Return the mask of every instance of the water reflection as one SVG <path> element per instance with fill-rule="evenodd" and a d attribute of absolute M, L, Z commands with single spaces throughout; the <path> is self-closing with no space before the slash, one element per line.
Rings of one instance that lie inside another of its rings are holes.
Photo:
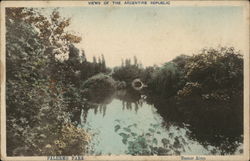
<path fill-rule="evenodd" d="M 218 153 L 222 155 L 229 154 L 234 154 L 238 147 L 242 144 L 243 140 L 243 107 L 242 102 L 237 102 L 236 100 L 232 100 L 231 103 L 213 102 L 204 101 L 196 98 L 189 98 L 185 100 L 178 101 L 174 98 L 170 99 L 164 99 L 154 96 L 148 98 L 147 102 L 155 106 L 158 113 L 162 116 L 165 121 L 171 122 L 180 127 L 186 126 L 190 131 L 189 138 L 197 141 L 206 148 L 206 147 L 210 146 L 214 146 L 214 150 L 210 153 L 214 154 Z"/>
<path fill-rule="evenodd" d="M 82 109 L 79 124 L 82 128 L 88 129 L 89 132 L 94 134 L 92 143 L 91 154 L 99 155 L 104 154 L 120 154 L 143 155 L 176 155 L 191 154 L 195 155 L 216 154 L 238 154 L 242 153 L 242 146 L 243 136 L 242 138 L 243 129 L 241 112 L 240 108 L 230 107 L 233 105 L 217 104 L 213 105 L 206 102 L 198 102 L 196 99 L 182 102 L 176 100 L 175 98 L 167 99 L 160 98 L 156 96 L 150 96 L 144 97 L 139 93 L 132 91 L 118 91 L 108 98 L 104 98 L 102 103 L 97 103 L 93 100 L 87 102 Z M 225 106 L 231 110 L 225 109 Z"/>
<path fill-rule="evenodd" d="M 133 110 L 133 106 L 136 113 L 137 112 L 140 106 L 141 108 L 143 104 L 143 99 L 141 98 L 141 94 L 133 90 L 121 90 L 116 92 L 116 97 L 114 97 L 122 101 L 122 106 L 123 110 L 127 109 L 128 110 Z"/>

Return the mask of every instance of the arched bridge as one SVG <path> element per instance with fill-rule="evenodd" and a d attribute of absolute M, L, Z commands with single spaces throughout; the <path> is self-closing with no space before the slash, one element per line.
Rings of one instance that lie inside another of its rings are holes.
<path fill-rule="evenodd" d="M 146 87 L 148 86 L 146 85 L 138 78 L 136 79 L 134 79 L 131 84 L 134 89 L 139 91 L 140 90 L 141 90 Z"/>

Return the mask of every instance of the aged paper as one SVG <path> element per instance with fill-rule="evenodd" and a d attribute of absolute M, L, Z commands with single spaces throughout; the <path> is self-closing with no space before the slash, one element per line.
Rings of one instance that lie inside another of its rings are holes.
<path fill-rule="evenodd" d="M 5 1 L 1 2 L 1 160 L 20 160 L 235 160 L 244 161 L 249 160 L 249 1 L 165 1 L 156 1 Z"/>

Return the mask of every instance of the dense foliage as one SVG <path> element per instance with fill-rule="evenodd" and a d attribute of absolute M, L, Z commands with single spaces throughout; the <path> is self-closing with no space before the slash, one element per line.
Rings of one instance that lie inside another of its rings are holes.
<path fill-rule="evenodd" d="M 232 48 L 222 48 L 220 49 L 204 49 L 201 54 L 196 55 L 190 58 L 188 62 L 185 67 L 186 69 L 186 74 L 187 82 L 183 90 L 179 92 L 179 95 L 184 96 L 192 95 L 197 94 L 201 96 L 205 99 L 225 100 L 229 100 L 235 96 L 241 96 L 243 91 L 243 61 L 242 57 L 239 53 Z"/>
<path fill-rule="evenodd" d="M 116 82 L 111 77 L 104 74 L 98 74 L 94 76 L 82 83 L 81 87 L 82 91 L 81 90 L 82 95 L 90 101 L 101 102 L 107 97 L 109 97 L 114 93 L 116 86 Z"/>
<path fill-rule="evenodd" d="M 148 89 L 153 92 L 163 96 L 167 96 L 167 97 L 175 95 L 179 89 L 183 86 L 184 81 L 184 77 L 183 73 L 174 62 L 170 62 L 163 65 L 163 66 L 155 70 L 154 71 L 151 76 L 151 78 L 148 82 Z M 160 83 L 160 87 L 159 85 Z"/>
<path fill-rule="evenodd" d="M 140 77 L 143 71 L 142 65 L 137 63 L 137 59 L 138 58 L 134 57 L 134 64 L 131 64 L 131 60 L 126 58 L 125 63 L 125 65 L 123 61 L 122 60 L 122 65 L 120 67 L 116 67 L 113 69 L 112 76 L 115 80 L 122 82 L 126 83 L 125 84 L 124 86 L 128 88 L 132 87 L 131 86 L 132 81 L 137 78 Z"/>
<path fill-rule="evenodd" d="M 7 155 L 63 155 L 82 154 L 87 151 L 86 147 L 89 140 L 88 134 L 83 130 L 72 126 L 70 108 L 75 109 L 72 105 L 71 93 L 77 95 L 75 92 L 76 87 L 72 81 L 66 87 L 63 79 L 57 79 L 55 71 L 52 75 L 51 70 L 55 65 L 56 57 L 50 49 L 52 44 L 45 44 L 45 39 L 41 34 L 43 32 L 37 32 L 36 23 L 42 21 L 39 19 L 31 25 L 25 21 L 35 15 L 35 12 L 29 16 L 25 15 L 27 11 L 21 8 L 6 8 L 6 26 L 7 30 L 6 37 L 6 71 L 7 75 L 6 90 L 7 131 Z M 77 139 L 61 139 L 57 141 L 61 137 L 74 137 Z M 73 146 L 77 149 L 71 152 L 69 148 Z M 63 77 L 67 77 L 67 72 L 65 70 Z M 77 98 L 81 99 L 79 94 Z M 74 103 L 80 100 L 74 100 Z M 64 46 L 68 44 L 63 43 Z M 54 30 L 50 32 L 56 32 Z"/>

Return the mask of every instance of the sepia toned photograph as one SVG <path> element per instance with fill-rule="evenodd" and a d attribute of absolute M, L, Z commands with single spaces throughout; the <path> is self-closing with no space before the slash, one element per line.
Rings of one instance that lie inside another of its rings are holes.
<path fill-rule="evenodd" d="M 136 156 L 143 157 L 175 157 L 179 160 L 208 160 L 209 156 L 220 156 L 225 157 L 238 156 L 249 160 L 249 30 L 248 3 L 242 2 L 230 4 L 215 2 L 209 5 L 198 5 L 203 3 L 180 2 L 176 4 L 171 2 L 162 3 L 135 1 L 116 3 L 110 1 L 95 3 L 85 2 L 59 6 L 59 2 L 38 5 L 33 2 L 28 6 L 24 3 L 5 2 L 1 7 L 1 67 L 1 126 L 1 156 L 8 158 L 17 157 L 45 157 L 45 160 L 68 160 L 67 156 L 78 156 L 77 160 L 88 160 L 88 156 L 100 157 L 105 156 L 109 158 L 123 156 L 132 158 Z"/>

